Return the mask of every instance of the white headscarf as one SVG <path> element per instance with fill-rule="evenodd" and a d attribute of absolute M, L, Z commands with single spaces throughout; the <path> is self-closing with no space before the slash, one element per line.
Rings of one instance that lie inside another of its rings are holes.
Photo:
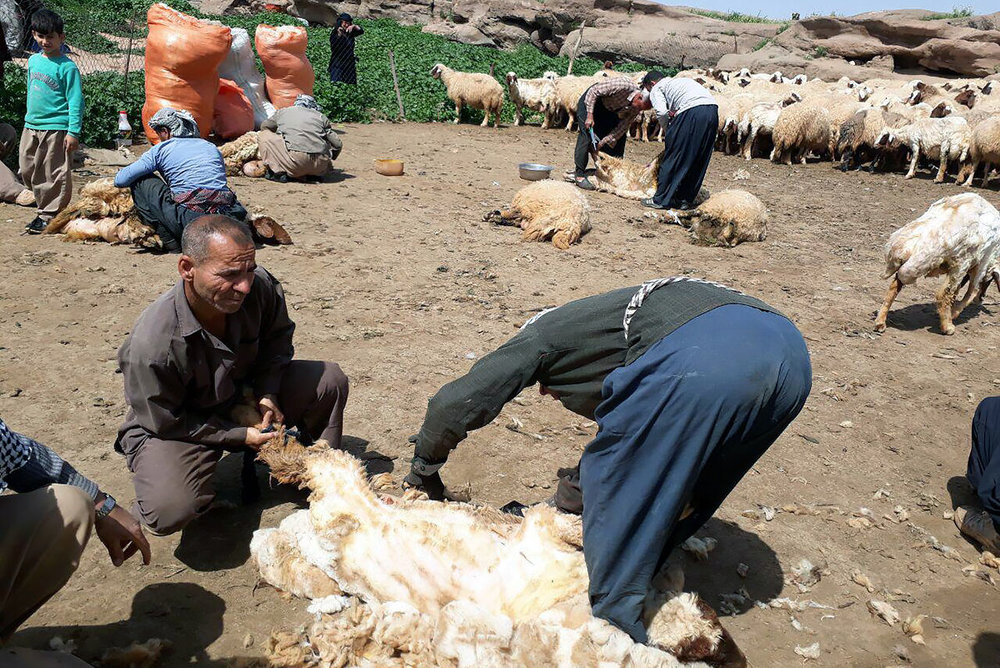
<path fill-rule="evenodd" d="M 306 94 L 298 94 L 293 105 L 296 106 L 319 111 L 319 107 L 314 97 Z"/>
<path fill-rule="evenodd" d="M 172 138 L 188 138 L 200 136 L 199 128 L 193 116 L 187 111 L 164 107 L 155 113 L 148 123 L 149 127 L 153 129 L 162 128 L 169 130 Z"/>

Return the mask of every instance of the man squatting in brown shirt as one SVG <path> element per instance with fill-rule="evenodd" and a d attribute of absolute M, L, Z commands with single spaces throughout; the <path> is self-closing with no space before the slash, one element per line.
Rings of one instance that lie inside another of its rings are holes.
<path fill-rule="evenodd" d="M 202 216 L 187 226 L 182 235 L 178 283 L 144 310 L 118 353 L 124 380 L 124 393 L 129 409 L 114 447 L 126 456 L 136 493 L 135 514 L 153 531 L 161 535 L 175 532 L 209 509 L 215 495 L 211 478 L 225 450 L 257 449 L 271 437 L 255 428 L 239 426 L 229 419 L 231 408 L 242 399 L 244 387 L 252 391 L 262 418 L 262 427 L 279 423 L 298 426 L 303 437 L 325 439 L 335 448 L 340 446 L 344 408 L 348 397 L 348 380 L 336 363 L 292 359 L 294 323 L 289 319 L 280 282 L 255 263 L 255 247 L 245 225 L 224 216 Z"/>

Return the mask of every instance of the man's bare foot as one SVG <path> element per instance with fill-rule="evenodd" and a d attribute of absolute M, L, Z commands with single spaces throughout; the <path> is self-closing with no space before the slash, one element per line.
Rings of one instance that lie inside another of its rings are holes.
<path fill-rule="evenodd" d="M 1000 536 L 990 515 L 984 510 L 968 506 L 960 506 L 954 513 L 953 520 L 962 534 L 972 539 L 986 549 L 997 554 L 1000 549 Z"/>

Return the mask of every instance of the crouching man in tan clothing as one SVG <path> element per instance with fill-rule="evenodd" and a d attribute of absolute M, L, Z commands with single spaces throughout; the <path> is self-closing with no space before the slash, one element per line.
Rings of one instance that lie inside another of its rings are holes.
<path fill-rule="evenodd" d="M 294 323 L 289 319 L 280 282 L 255 263 L 255 247 L 245 226 L 231 218 L 214 215 L 197 218 L 184 229 L 178 266 L 180 281 L 144 311 L 118 353 L 128 411 L 115 446 L 125 456 L 136 492 L 135 514 L 156 534 L 172 534 L 208 510 L 215 496 L 211 478 L 225 450 L 259 449 L 271 436 L 258 429 L 236 425 L 230 418 L 232 408 L 250 392 L 259 410 L 263 428 L 280 423 L 297 426 L 304 439 L 323 438 L 334 448 L 341 446 L 343 411 L 348 397 L 348 380 L 336 363 L 292 359 Z"/>
<path fill-rule="evenodd" d="M 107 549 L 113 564 L 118 567 L 138 551 L 146 565 L 150 562 L 150 548 L 138 522 L 109 495 L 43 444 L 12 430 L 0 418 L 0 493 L 7 489 L 18 493 L 0 495 L 0 666 L 11 668 L 85 667 L 90 665 L 68 654 L 3 647 L 15 630 L 65 585 L 77 568 L 91 533 L 95 531 Z"/>

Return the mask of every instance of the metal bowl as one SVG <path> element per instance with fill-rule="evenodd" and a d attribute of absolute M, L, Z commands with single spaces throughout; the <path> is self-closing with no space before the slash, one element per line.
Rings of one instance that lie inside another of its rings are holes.
<path fill-rule="evenodd" d="M 524 180 L 533 181 L 538 181 L 548 179 L 554 167 L 536 163 L 522 163 L 518 165 L 520 178 Z"/>

